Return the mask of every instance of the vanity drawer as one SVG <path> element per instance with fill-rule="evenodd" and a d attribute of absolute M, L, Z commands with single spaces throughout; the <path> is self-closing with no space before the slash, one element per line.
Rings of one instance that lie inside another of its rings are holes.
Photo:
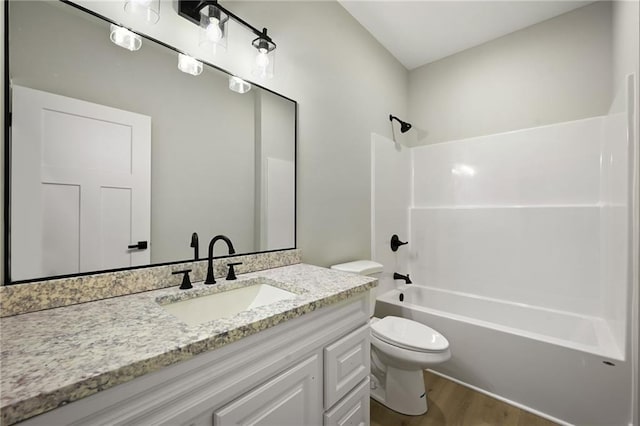
<path fill-rule="evenodd" d="M 213 415 L 213 426 L 237 426 L 246 424 L 259 425 L 277 425 L 282 426 L 319 425 L 322 411 L 321 404 L 321 392 L 322 384 L 319 380 L 321 367 L 320 358 L 320 352 L 301 362 L 220 409 L 216 410 Z"/>
<path fill-rule="evenodd" d="M 370 422 L 370 381 L 368 375 L 358 386 L 343 399 L 335 405 L 336 406 L 324 414 L 323 426 L 368 426 Z"/>
<path fill-rule="evenodd" d="M 366 324 L 335 342 L 325 347 L 324 352 L 324 405 L 327 410 L 348 393 L 365 378 L 370 374 L 370 334 L 369 325 Z"/>

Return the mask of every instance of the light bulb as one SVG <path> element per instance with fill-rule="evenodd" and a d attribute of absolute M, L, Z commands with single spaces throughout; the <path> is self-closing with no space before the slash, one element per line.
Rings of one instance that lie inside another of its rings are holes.
<path fill-rule="evenodd" d="M 273 77 L 274 59 L 274 52 L 276 45 L 266 36 L 266 29 L 263 29 L 263 35 L 253 40 L 252 45 L 257 51 L 252 68 L 252 73 L 260 78 L 269 78 Z"/>
<path fill-rule="evenodd" d="M 251 84 L 245 81 L 238 77 L 234 76 L 230 76 L 229 79 L 229 89 L 233 91 L 238 93 L 243 94 L 247 92 L 251 89 Z"/>
<path fill-rule="evenodd" d="M 127 49 L 133 51 L 140 49 L 142 42 L 141 37 L 125 28 L 121 27 L 111 24 L 111 30 L 110 35 L 111 41 L 119 46 Z"/>
<path fill-rule="evenodd" d="M 221 30 L 218 19 L 214 17 L 209 17 L 209 23 L 205 30 L 207 38 L 211 41 L 215 43 L 221 40 L 223 36 L 222 28 Z"/>
<path fill-rule="evenodd" d="M 159 14 L 160 0 L 125 0 L 124 7 L 125 12 L 135 15 L 139 17 L 152 24 L 158 23 L 159 18 Z"/>
<path fill-rule="evenodd" d="M 178 68 L 183 72 L 196 76 L 201 74 L 203 70 L 203 63 L 190 56 L 186 55 L 180 53 L 178 57 Z"/>
<path fill-rule="evenodd" d="M 259 49 L 259 52 L 255 60 L 257 66 L 263 69 L 266 69 L 270 63 L 268 55 L 266 49 Z"/>

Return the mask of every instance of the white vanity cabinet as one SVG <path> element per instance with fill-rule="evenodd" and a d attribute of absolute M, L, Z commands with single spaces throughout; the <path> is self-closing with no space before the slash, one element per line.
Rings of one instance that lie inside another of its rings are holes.
<path fill-rule="evenodd" d="M 167 367 L 24 421 L 21 425 L 167 425 L 206 426 L 256 425 L 275 426 L 338 425 L 369 425 L 369 332 L 367 323 L 369 318 L 369 296 L 366 292 L 290 320 L 214 350 L 205 352 L 190 359 Z"/>

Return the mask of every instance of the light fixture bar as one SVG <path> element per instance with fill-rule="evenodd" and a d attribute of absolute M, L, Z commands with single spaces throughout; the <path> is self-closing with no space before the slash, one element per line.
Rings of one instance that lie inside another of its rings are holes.
<path fill-rule="evenodd" d="M 200 25 L 200 10 L 205 7 L 210 5 L 214 5 L 228 15 L 232 19 L 253 32 L 257 36 L 267 40 L 275 46 L 272 39 L 266 34 L 266 31 L 261 31 L 257 28 L 253 26 L 243 19 L 219 4 L 217 0 L 178 0 L 178 11 L 179 15 L 187 19 L 196 25 Z"/>
<path fill-rule="evenodd" d="M 235 21 L 251 31 L 258 37 L 252 41 L 252 45 L 256 50 L 256 56 L 252 68 L 252 74 L 262 79 L 268 78 L 272 78 L 274 74 L 274 62 L 276 45 L 268 34 L 266 28 L 260 30 L 250 24 L 246 21 L 220 5 L 217 0 L 178 0 L 178 14 L 201 28 L 201 43 L 209 44 L 211 42 L 220 44 L 226 48 L 226 30 L 224 25 L 219 24 L 223 21 L 219 18 L 224 16 Z M 202 36 L 203 31 L 202 28 L 204 28 L 205 37 Z M 215 53 L 215 44 L 214 45 L 214 55 Z"/>

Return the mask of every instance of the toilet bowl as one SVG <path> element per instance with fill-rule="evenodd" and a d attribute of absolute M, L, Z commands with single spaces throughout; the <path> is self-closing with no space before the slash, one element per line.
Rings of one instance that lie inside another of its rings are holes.
<path fill-rule="evenodd" d="M 370 332 L 371 344 L 371 397 L 391 409 L 400 413 L 410 415 L 422 415 L 428 410 L 426 393 L 422 370 L 449 360 L 451 356 L 448 340 L 435 330 L 425 325 L 409 319 L 391 316 L 380 318 L 373 317 L 375 307 L 376 287 L 371 292 Z M 380 276 L 383 266 L 373 261 L 357 261 L 332 266 L 333 269 L 370 276 Z"/>
<path fill-rule="evenodd" d="M 395 411 L 409 415 L 420 415 L 426 413 L 428 407 L 422 370 L 449 360 L 451 356 L 448 341 L 441 334 L 427 326 L 412 320 L 398 317 L 389 316 L 381 319 L 372 318 L 370 322 L 371 334 L 372 380 L 371 396 L 379 402 Z"/>

